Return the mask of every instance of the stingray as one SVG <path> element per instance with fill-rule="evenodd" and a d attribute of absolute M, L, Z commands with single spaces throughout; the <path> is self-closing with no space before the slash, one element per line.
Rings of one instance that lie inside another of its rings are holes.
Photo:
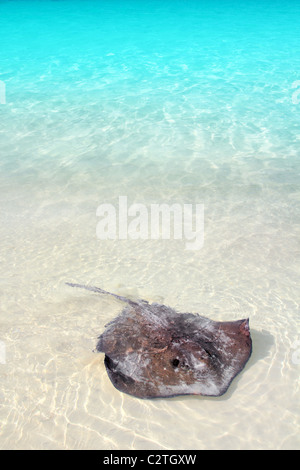
<path fill-rule="evenodd" d="M 126 303 L 125 308 L 116 318 L 106 325 L 103 333 L 99 336 L 96 351 L 105 354 L 104 363 L 111 382 L 120 391 L 141 398 L 170 397 L 180 395 L 199 395 L 216 397 L 224 394 L 235 377 L 244 367 L 251 354 L 252 346 L 248 318 L 240 320 L 220 322 L 192 313 L 179 313 L 167 306 L 156 303 L 151 304 L 145 300 L 134 300 L 104 291 L 100 288 L 68 283 L 69 286 L 84 288 L 102 294 L 108 294 Z"/>

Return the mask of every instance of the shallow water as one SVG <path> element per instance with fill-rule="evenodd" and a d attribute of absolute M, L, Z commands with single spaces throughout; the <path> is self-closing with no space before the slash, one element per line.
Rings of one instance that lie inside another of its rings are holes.
<path fill-rule="evenodd" d="M 0 95 L 0 201 L 1 205 L 0 250 L 1 267 L 0 288 L 0 447 L 4 449 L 210 449 L 299 448 L 299 373 L 300 369 L 299 294 L 299 199 L 300 73 L 300 5 L 295 1 L 271 2 L 145 1 L 23 1 L 0 1 L 0 81 L 5 84 L 5 104 Z M 169 399 L 141 400 L 119 393 L 111 384 L 104 369 L 103 356 L 93 354 L 97 336 L 122 307 L 116 300 L 65 286 L 65 281 L 94 284 L 112 292 L 164 303 L 180 311 L 196 312 L 216 320 L 233 320 L 249 316 L 254 352 L 244 371 L 236 378 L 226 394 L 220 398 L 180 397 Z M 184 240 L 98 240 L 96 208 L 103 203 L 115 204 L 124 194 L 131 203 L 204 204 L 204 244 L 202 250 L 186 251 Z"/>

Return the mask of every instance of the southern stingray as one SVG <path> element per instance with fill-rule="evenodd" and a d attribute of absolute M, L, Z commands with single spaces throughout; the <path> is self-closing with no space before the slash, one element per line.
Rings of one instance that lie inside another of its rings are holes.
<path fill-rule="evenodd" d="M 151 304 L 144 300 L 133 300 L 107 292 L 99 288 L 68 283 L 69 286 L 84 288 L 102 294 L 109 294 L 126 303 L 125 308 L 116 318 L 106 325 L 104 332 L 99 336 L 96 351 L 105 354 L 104 362 L 109 377 L 114 386 L 122 392 L 141 398 L 169 397 L 179 395 L 192 395 L 219 396 L 225 393 L 235 376 L 243 369 L 251 354 L 252 344 L 249 327 L 249 319 L 221 322 L 211 320 L 197 314 L 187 313 L 178 313 L 170 307 L 156 303 Z"/>

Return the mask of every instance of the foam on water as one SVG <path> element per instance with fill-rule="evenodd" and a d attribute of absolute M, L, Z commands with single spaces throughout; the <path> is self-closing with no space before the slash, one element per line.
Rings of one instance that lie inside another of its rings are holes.
<path fill-rule="evenodd" d="M 300 78 L 299 2 L 176 1 L 23 1 L 0 1 L 0 79 L 5 85 L 5 105 L 0 98 L 0 195 L 1 213 L 0 342 L 5 345 L 5 361 L 0 359 L 0 448 L 103 448 L 108 449 L 299 448 L 299 366 L 296 346 L 299 339 L 299 156 L 300 110 L 297 83 Z M 181 311 L 192 311 L 219 321 L 250 317 L 254 353 L 242 374 L 235 379 L 228 392 L 221 398 L 181 397 L 167 400 L 141 401 L 115 391 L 106 374 L 102 355 L 92 355 L 97 336 L 122 308 L 116 300 L 65 286 L 65 281 L 94 284 L 109 291 L 164 303 Z M 186 251 L 182 240 L 98 240 L 96 236 L 96 209 L 100 203 L 117 203 L 119 195 L 127 195 L 129 203 L 205 203 L 204 247 L 198 251 Z"/>

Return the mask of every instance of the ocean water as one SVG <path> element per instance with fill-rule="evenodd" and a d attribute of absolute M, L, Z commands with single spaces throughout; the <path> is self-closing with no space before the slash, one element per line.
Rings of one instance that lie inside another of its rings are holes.
<path fill-rule="evenodd" d="M 300 449 L 299 410 L 300 334 L 299 328 L 300 220 L 300 3 L 296 1 L 114 0 L 9 1 L 0 1 L 0 268 L 0 449 Z M 184 396 L 169 399 L 141 400 L 122 394 L 112 386 L 105 371 L 102 355 L 91 352 L 104 326 L 121 311 L 122 305 L 113 299 L 65 286 L 65 281 L 95 285 L 112 292 L 163 303 L 181 311 L 197 312 L 212 319 L 226 321 L 249 317 L 254 351 L 247 365 L 222 398 Z M 204 244 L 200 250 L 186 250 L 184 240 L 125 239 L 103 240 L 96 237 L 97 207 L 105 202 L 118 207 L 118 196 L 127 196 L 129 204 L 204 204 Z"/>

